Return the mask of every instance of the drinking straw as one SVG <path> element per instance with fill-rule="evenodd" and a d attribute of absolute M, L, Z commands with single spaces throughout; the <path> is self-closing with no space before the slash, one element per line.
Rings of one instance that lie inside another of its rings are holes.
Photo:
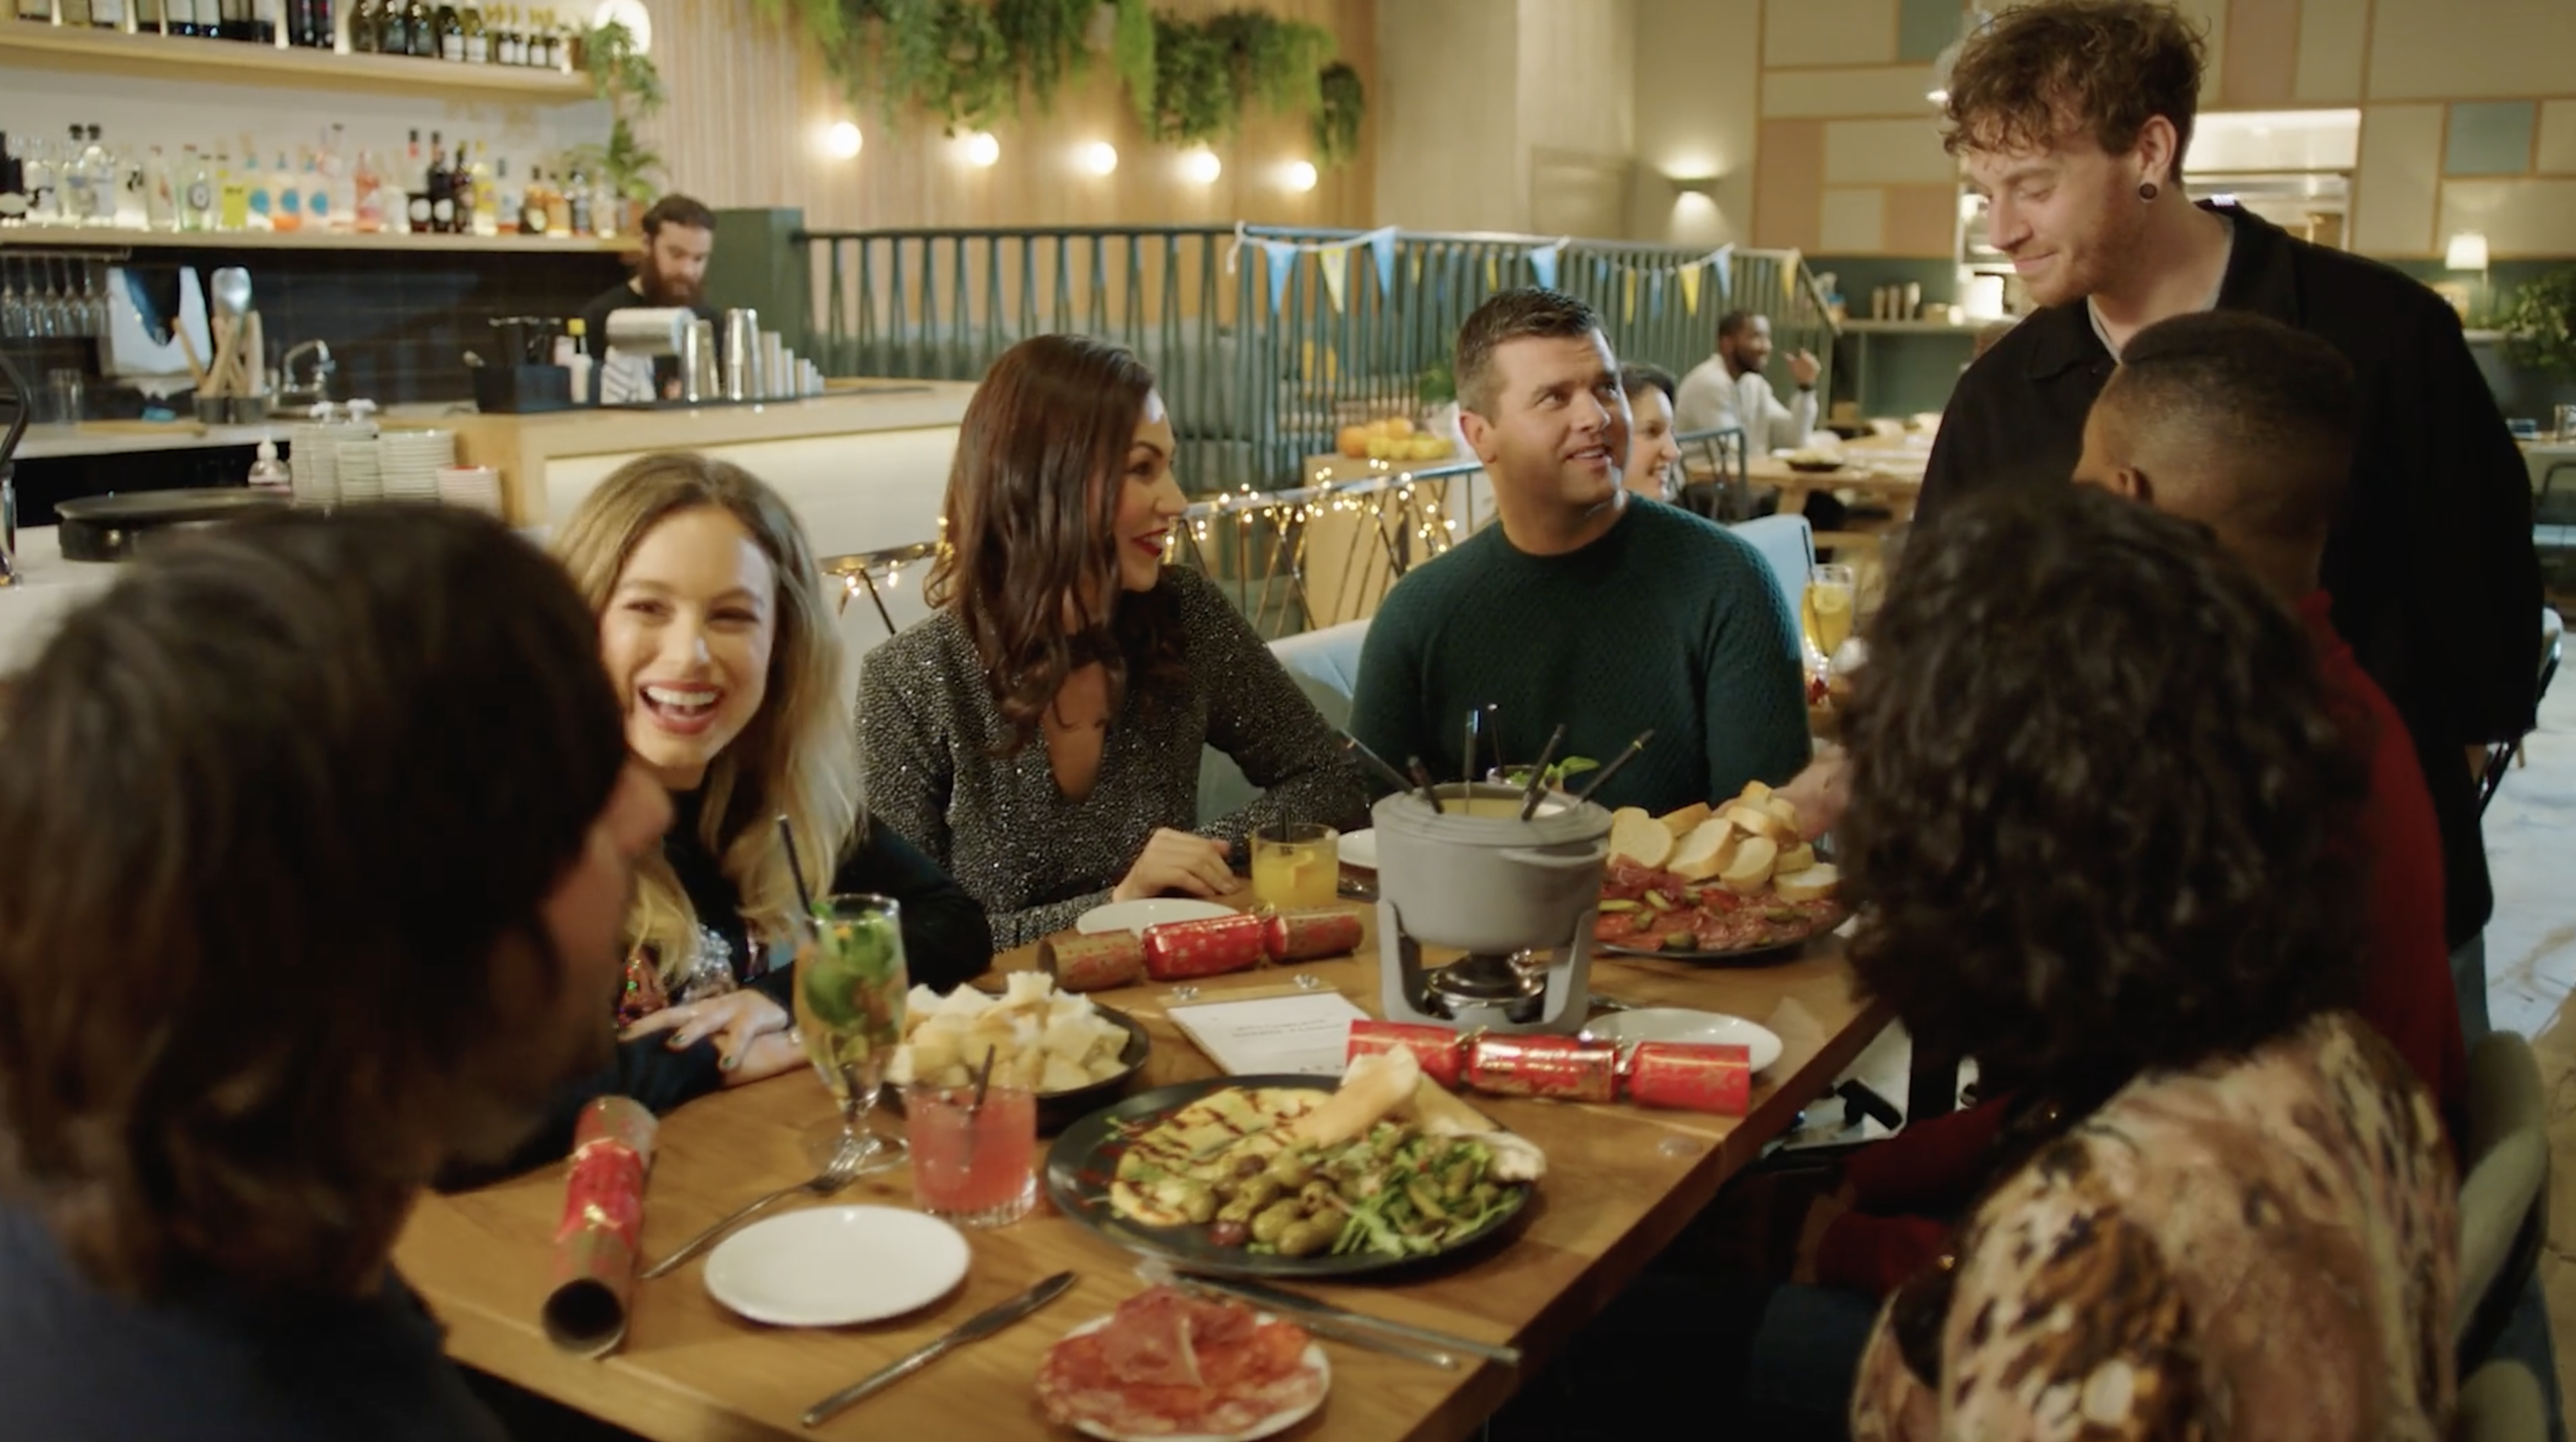
<path fill-rule="evenodd" d="M 1574 798 L 1577 805 L 1587 802 L 1597 791 L 1629 761 L 1643 749 L 1654 733 L 1650 728 L 1633 740 L 1626 749 L 1604 766 L 1586 789 Z"/>
<path fill-rule="evenodd" d="M 805 878 L 789 819 L 785 813 L 779 813 L 776 822 L 790 865 L 791 875 L 802 906 L 809 916 L 820 916 Z"/>
<path fill-rule="evenodd" d="M 1414 781 L 1355 737 L 1345 735 L 1344 740 L 1345 749 L 1373 767 L 1399 791 L 1410 791 L 1414 785 Z"/>
<path fill-rule="evenodd" d="M 1445 807 L 1438 796 L 1430 774 L 1419 756 L 1409 756 L 1408 769 L 1419 789 L 1436 814 L 1445 813 Z"/>
<path fill-rule="evenodd" d="M 1546 773 L 1565 737 L 1567 729 L 1565 723 L 1559 723 L 1553 730 L 1532 770 L 1525 787 L 1523 802 L 1518 819 L 1526 822 L 1533 816 L 1544 790 L 1544 780 Z"/>

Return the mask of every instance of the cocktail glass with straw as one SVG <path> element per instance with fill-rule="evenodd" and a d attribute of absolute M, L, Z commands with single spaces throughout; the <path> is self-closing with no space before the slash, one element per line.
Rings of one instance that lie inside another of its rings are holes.
<path fill-rule="evenodd" d="M 877 895 L 834 895 L 815 902 L 805 888 L 791 837 L 787 844 L 803 908 L 798 929 L 793 985 L 794 1017 L 807 1056 L 839 1105 L 839 1124 L 808 1139 L 809 1158 L 821 1167 L 854 1150 L 863 1174 L 899 1165 L 906 1153 L 902 1140 L 875 1135 L 869 1125 L 895 1051 L 903 1039 L 908 972 L 901 933 L 899 902 Z"/>

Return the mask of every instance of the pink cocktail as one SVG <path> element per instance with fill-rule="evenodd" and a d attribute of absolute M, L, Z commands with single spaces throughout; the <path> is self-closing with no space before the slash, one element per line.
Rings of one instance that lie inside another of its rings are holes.
<path fill-rule="evenodd" d="M 1028 1213 L 1035 1197 L 1036 1098 L 1028 1089 L 995 1085 L 989 1087 L 980 1111 L 973 1111 L 974 1088 L 911 1086 L 904 1089 L 908 1148 L 913 1169 L 915 1204 L 924 1211 L 964 1227 L 996 1227 L 1015 1222 Z"/>

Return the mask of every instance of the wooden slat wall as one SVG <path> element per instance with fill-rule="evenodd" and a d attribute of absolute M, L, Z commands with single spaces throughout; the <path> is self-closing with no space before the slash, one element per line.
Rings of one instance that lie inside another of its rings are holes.
<path fill-rule="evenodd" d="M 1363 227 L 1371 222 L 1373 124 L 1364 126 L 1361 156 L 1302 195 L 1286 193 L 1272 179 L 1279 165 L 1312 155 L 1307 123 L 1254 111 L 1238 138 L 1215 147 L 1225 171 L 1212 186 L 1182 180 L 1176 149 L 1150 144 L 1100 56 L 1087 77 L 1058 92 L 1054 114 L 995 126 L 1002 159 L 988 170 L 966 165 L 935 122 L 911 115 L 890 132 L 875 96 L 854 107 L 796 32 L 759 19 L 750 0 L 653 0 L 653 54 L 672 96 L 668 109 L 644 129 L 668 161 L 671 186 L 717 206 L 798 206 L 814 228 L 1141 224 L 1233 221 Z M 1375 0 L 1261 0 L 1274 13 L 1323 25 L 1374 94 Z M 1076 146 L 1106 138 L 1120 150 L 1119 170 L 1105 180 L 1082 172 L 1073 163 Z M 866 140 L 856 160 L 837 160 L 822 149 L 825 130 L 843 118 L 857 122 Z M 1163 8 L 1195 15 L 1240 5 L 1244 0 L 1163 0 Z"/>

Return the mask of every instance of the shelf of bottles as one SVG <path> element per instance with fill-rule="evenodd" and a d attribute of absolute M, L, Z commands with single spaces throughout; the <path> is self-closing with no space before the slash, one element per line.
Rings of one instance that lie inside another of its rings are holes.
<path fill-rule="evenodd" d="M 312 143 L 284 145 L 250 136 L 170 147 L 113 143 L 97 125 L 72 124 L 64 142 L 0 135 L 0 248 L 124 247 L 251 249 L 613 251 L 634 247 L 627 202 L 576 167 L 529 166 L 514 178 L 509 157 L 469 138 L 450 144 L 444 132 L 412 130 L 405 148 L 352 146 L 342 126 L 329 126 Z"/>
<path fill-rule="evenodd" d="M 13 52 L 75 60 L 109 67 L 257 75 L 278 83 L 402 88 L 442 94 L 471 90 L 562 102 L 588 99 L 594 89 L 577 67 L 578 33 L 544 8 L 399 0 L 359 0 L 343 9 L 330 0 L 0 0 L 0 59 Z"/>

